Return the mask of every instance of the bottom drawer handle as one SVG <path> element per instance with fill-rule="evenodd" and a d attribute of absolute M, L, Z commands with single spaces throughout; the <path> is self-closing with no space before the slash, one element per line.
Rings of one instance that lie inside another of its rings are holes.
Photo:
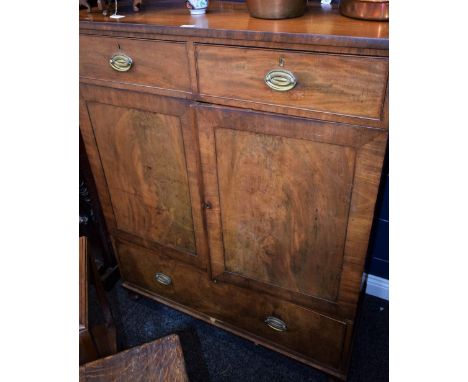
<path fill-rule="evenodd" d="M 163 273 L 158 272 L 155 276 L 156 281 L 166 286 L 171 284 L 172 282 L 172 280 L 170 276 L 166 275 Z"/>
<path fill-rule="evenodd" d="M 277 331 L 281 331 L 282 332 L 287 330 L 287 326 L 285 323 L 285 322 L 278 318 L 276 317 L 270 316 L 265 319 L 265 324 L 271 328 Z"/>

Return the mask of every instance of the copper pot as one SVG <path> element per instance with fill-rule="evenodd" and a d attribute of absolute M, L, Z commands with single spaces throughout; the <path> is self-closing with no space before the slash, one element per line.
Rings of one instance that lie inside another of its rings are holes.
<path fill-rule="evenodd" d="M 343 15 L 354 18 L 369 20 L 373 20 L 388 21 L 389 17 L 389 0 L 340 0 L 340 11 Z"/>
<path fill-rule="evenodd" d="M 251 16 L 264 19 L 281 19 L 298 17 L 304 14 L 307 4 L 307 0 L 246 0 L 248 10 Z"/>

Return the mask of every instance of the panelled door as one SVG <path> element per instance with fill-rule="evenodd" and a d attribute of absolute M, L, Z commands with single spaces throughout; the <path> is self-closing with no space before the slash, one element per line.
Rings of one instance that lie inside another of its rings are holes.
<path fill-rule="evenodd" d="M 201 208 L 200 190 L 199 155 L 193 113 L 186 101 L 152 95 L 92 86 L 82 84 L 80 93 L 82 97 L 80 104 L 82 134 L 93 171 L 106 219 L 112 233 L 149 247 L 155 246 L 179 259 L 202 267 L 206 266 L 206 247 Z"/>
<path fill-rule="evenodd" d="M 383 154 L 386 146 L 387 132 L 382 130 L 335 124 L 237 109 L 196 104 L 202 167 L 212 275 L 216 281 L 231 283 L 259 290 L 306 306 L 352 318 L 357 299 L 373 215 L 374 202 L 379 183 Z"/>

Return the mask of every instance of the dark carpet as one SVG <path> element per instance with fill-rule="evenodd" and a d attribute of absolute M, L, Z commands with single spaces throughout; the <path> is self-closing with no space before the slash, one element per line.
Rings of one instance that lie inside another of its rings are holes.
<path fill-rule="evenodd" d="M 143 297 L 138 300 L 133 300 L 119 282 L 107 293 L 117 329 L 119 349 L 123 350 L 176 332 L 180 337 L 186 363 L 187 372 L 191 382 L 218 382 L 237 381 L 248 382 L 299 381 L 324 382 L 328 379 L 322 372 L 282 355 L 222 330 L 164 305 Z M 363 299 L 356 337 L 354 343 L 348 382 L 388 382 L 388 302 L 371 296 L 366 295 Z M 94 290 L 90 287 L 89 306 L 91 324 L 102 320 L 98 309 Z"/>

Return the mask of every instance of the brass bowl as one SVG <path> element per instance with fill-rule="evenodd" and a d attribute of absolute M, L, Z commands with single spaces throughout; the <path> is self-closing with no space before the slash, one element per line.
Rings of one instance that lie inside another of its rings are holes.
<path fill-rule="evenodd" d="M 298 17 L 303 15 L 306 9 L 307 4 L 307 0 L 246 0 L 248 10 L 252 17 L 264 19 L 282 19 Z"/>
<path fill-rule="evenodd" d="M 339 9 L 342 14 L 349 17 L 360 19 L 369 20 L 388 21 L 389 17 L 389 0 L 341 0 Z"/>

